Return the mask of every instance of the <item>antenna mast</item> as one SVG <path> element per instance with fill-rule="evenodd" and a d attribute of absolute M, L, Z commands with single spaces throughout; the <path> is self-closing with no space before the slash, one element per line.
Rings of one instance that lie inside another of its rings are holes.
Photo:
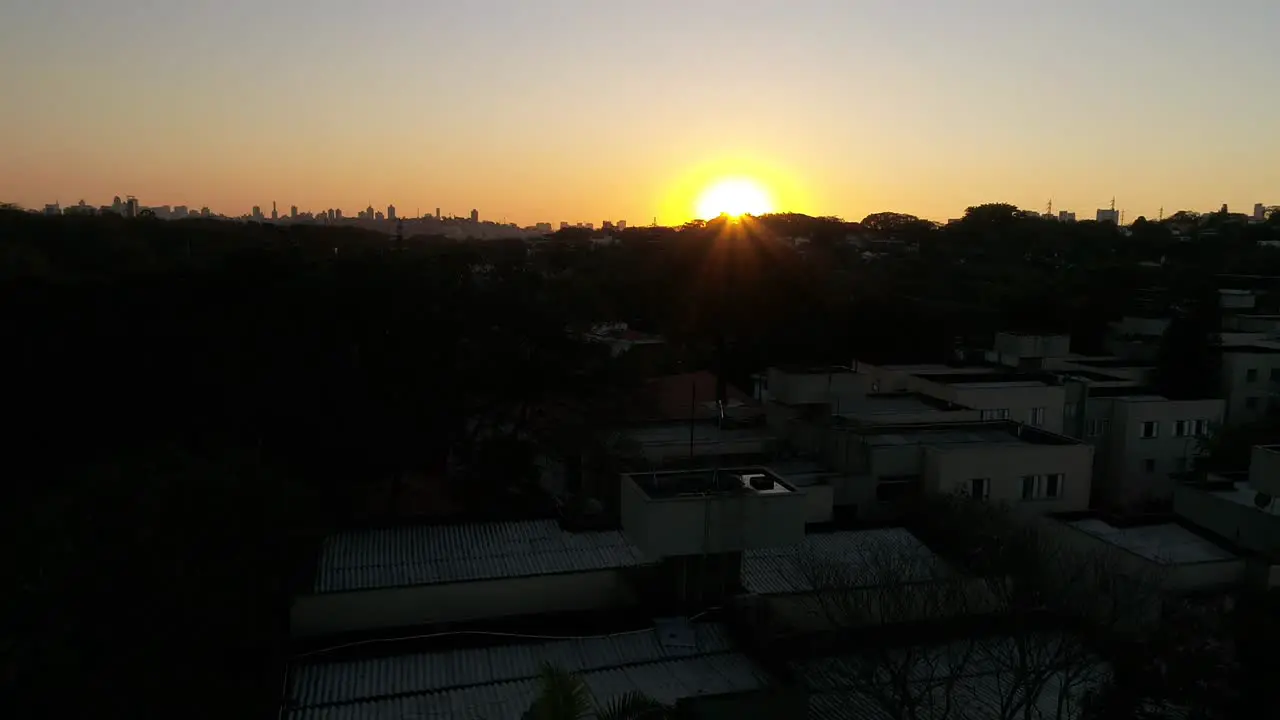
<path fill-rule="evenodd" d="M 1047 203 L 1045 215 L 1048 217 L 1053 217 L 1053 201 L 1051 197 Z"/>

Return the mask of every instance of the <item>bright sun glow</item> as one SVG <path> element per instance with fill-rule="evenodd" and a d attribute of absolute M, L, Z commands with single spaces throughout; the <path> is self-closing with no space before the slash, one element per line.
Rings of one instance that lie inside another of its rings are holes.
<path fill-rule="evenodd" d="M 757 183 L 748 179 L 728 179 L 719 181 L 705 190 L 699 197 L 696 208 L 698 216 L 703 219 L 711 219 L 724 214 L 734 217 L 745 215 L 762 215 L 773 211 L 773 204 L 767 191 Z"/>

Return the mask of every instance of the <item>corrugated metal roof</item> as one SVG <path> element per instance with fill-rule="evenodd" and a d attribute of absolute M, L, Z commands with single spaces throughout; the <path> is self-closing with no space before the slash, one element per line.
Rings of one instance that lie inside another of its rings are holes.
<path fill-rule="evenodd" d="M 719 623 L 692 624 L 693 647 L 663 642 L 655 630 L 601 638 L 574 639 L 550 642 L 411 654 L 379 658 L 299 665 L 291 673 L 290 697 L 296 706 L 305 706 L 351 702 L 365 698 L 436 692 L 447 688 L 536 678 L 543 662 L 550 662 L 571 672 L 586 672 L 605 668 L 732 651 L 732 645 L 725 628 Z"/>
<path fill-rule="evenodd" d="M 617 531 L 569 533 L 552 520 L 538 520 L 446 526 L 409 527 L 342 533 L 325 540 L 317 568 L 314 591 L 318 593 L 477 580 L 606 569 L 641 564 L 643 555 Z"/>
<path fill-rule="evenodd" d="M 742 580 L 745 590 L 760 594 L 786 594 L 812 591 L 816 585 L 836 584 L 840 587 L 864 587 L 878 584 L 891 576 L 899 581 L 916 582 L 943 576 L 949 572 L 948 566 L 913 535 L 902 527 L 808 535 L 797 545 L 744 552 L 742 564 Z"/>
<path fill-rule="evenodd" d="M 292 672 L 290 720 L 369 720 L 391 718 L 519 719 L 539 692 L 537 677 L 543 662 L 550 662 L 580 675 L 598 704 L 604 704 L 625 693 L 637 691 L 668 704 L 687 697 L 753 690 L 768 684 L 768 676 L 744 655 L 734 652 L 725 627 L 717 624 L 694 625 L 695 647 L 662 642 L 657 630 L 605 638 L 574 639 L 537 644 L 472 649 L 300 666 Z"/>
<path fill-rule="evenodd" d="M 628 692 L 639 692 L 661 702 L 672 703 L 683 698 L 754 690 L 766 685 L 769 679 L 743 655 L 732 653 L 672 660 L 583 673 L 582 677 L 597 705 L 601 706 Z M 540 687 L 537 679 L 467 687 L 428 694 L 301 709 L 288 713 L 289 720 L 389 720 L 455 718 L 462 720 L 519 720 L 537 696 Z"/>

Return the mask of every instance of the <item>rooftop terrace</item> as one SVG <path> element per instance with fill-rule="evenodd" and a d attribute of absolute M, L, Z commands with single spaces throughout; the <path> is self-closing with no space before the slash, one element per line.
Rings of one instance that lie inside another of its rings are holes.
<path fill-rule="evenodd" d="M 1259 492 L 1246 482 L 1236 482 L 1230 490 L 1211 491 L 1212 495 L 1256 510 L 1261 513 L 1280 517 L 1280 499 L 1264 496 L 1269 502 L 1264 505 L 1258 505 Z"/>
<path fill-rule="evenodd" d="M 879 446 L 921 444 L 928 445 L 1000 444 L 1023 444 L 1065 446 L 1081 444 L 1077 440 L 1040 429 L 1009 421 L 944 423 L 924 425 L 902 425 L 867 428 L 859 431 L 868 445 Z"/>
<path fill-rule="evenodd" d="M 797 491 L 770 469 L 762 467 L 740 467 L 736 468 L 683 470 L 678 471 L 647 473 L 634 473 L 629 476 L 650 499 L 702 496 L 712 494 L 734 494 L 751 493 L 765 495 L 792 493 Z"/>
<path fill-rule="evenodd" d="M 1166 523 L 1119 528 L 1099 519 L 1087 519 L 1068 523 L 1071 527 L 1094 536 L 1110 544 L 1162 565 L 1175 565 L 1232 560 L 1236 558 L 1234 554 L 1215 543 L 1176 523 Z"/>
<path fill-rule="evenodd" d="M 1058 379 L 1050 373 L 969 372 L 959 373 L 915 374 L 919 379 L 940 384 L 973 388 L 990 387 L 1046 387 L 1060 385 Z"/>

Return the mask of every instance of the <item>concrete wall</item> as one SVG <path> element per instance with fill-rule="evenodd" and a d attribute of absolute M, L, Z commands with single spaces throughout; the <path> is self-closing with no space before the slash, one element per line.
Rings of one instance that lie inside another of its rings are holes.
<path fill-rule="evenodd" d="M 1088 508 L 1092 483 L 1093 449 L 1087 445 L 1040 445 L 1011 443 L 998 445 L 979 444 L 940 448 L 926 448 L 924 452 L 924 488 L 927 493 L 952 494 L 968 487 L 972 478 L 989 478 L 991 487 L 989 502 L 1006 503 L 1039 513 L 1050 513 L 1080 511 Z M 1047 475 L 1056 473 L 1063 474 L 1062 491 L 1057 499 L 1022 500 L 1022 477 L 1028 475 Z"/>
<path fill-rule="evenodd" d="M 1016 360 L 1024 358 L 1058 358 L 1068 355 L 1070 351 L 1070 337 L 1066 335 L 1022 335 L 1002 332 L 995 335 L 993 346 L 994 351 L 1004 358 Z"/>
<path fill-rule="evenodd" d="M 807 523 L 823 523 L 832 521 L 835 502 L 835 486 L 828 484 L 823 485 L 810 485 L 799 489 L 805 497 Z"/>
<path fill-rule="evenodd" d="M 904 425 L 918 425 L 944 423 L 969 422 L 976 422 L 981 420 L 981 412 L 977 410 L 931 411 L 916 412 L 874 413 L 861 414 L 856 411 L 849 413 L 846 417 L 867 426 Z"/>
<path fill-rule="evenodd" d="M 1267 493 L 1275 497 L 1280 497 L 1280 446 L 1271 445 L 1252 447 L 1249 472 L 1249 483 L 1257 491 Z"/>
<path fill-rule="evenodd" d="M 296 637 L 311 636 L 568 611 L 585 611 L 633 605 L 636 601 L 622 570 L 604 570 L 584 573 L 570 573 L 484 581 L 305 595 L 296 597 L 291 608 L 291 634 Z"/>
<path fill-rule="evenodd" d="M 1246 550 L 1264 553 L 1280 550 L 1280 516 L 1271 515 L 1194 487 L 1180 486 L 1175 491 L 1173 497 L 1175 513 L 1196 525 L 1220 536 Z"/>
<path fill-rule="evenodd" d="M 834 403 L 838 398 L 852 399 L 866 394 L 871 383 L 868 376 L 848 371 L 842 372 L 834 370 L 830 373 L 816 372 L 787 372 L 774 367 L 768 370 L 768 391 L 776 401 L 787 404 Z"/>
<path fill-rule="evenodd" d="M 621 517 L 624 534 L 652 560 L 673 556 L 732 552 L 789 545 L 803 540 L 809 509 L 808 498 L 801 492 L 765 493 L 749 492 L 712 494 L 704 496 L 650 498 L 631 476 L 621 479 Z"/>
<path fill-rule="evenodd" d="M 1114 398 L 1107 448 L 1106 473 L 1100 488 L 1100 501 L 1110 505 L 1123 505 L 1136 502 L 1146 497 L 1171 499 L 1176 481 L 1169 475 L 1187 470 L 1197 451 L 1198 438 L 1189 436 L 1177 437 L 1173 434 L 1176 420 L 1208 420 L 1213 426 L 1221 422 L 1224 404 L 1222 400 L 1149 400 L 1125 398 Z M 1141 438 L 1143 422 L 1158 422 L 1158 436 L 1154 438 Z M 1154 470 L 1147 472 L 1146 460 L 1154 460 Z"/>

